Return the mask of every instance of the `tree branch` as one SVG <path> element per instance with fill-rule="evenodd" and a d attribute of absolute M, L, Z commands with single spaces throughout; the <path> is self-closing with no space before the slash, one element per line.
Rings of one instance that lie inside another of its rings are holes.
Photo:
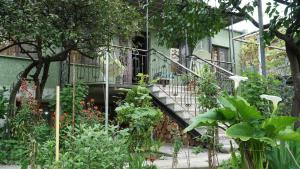
<path fill-rule="evenodd" d="M 259 28 L 259 23 L 251 16 L 246 12 L 243 11 L 239 6 L 235 6 L 235 8 L 241 13 L 239 14 L 245 17 L 245 18 L 249 20 L 252 24 L 258 28 Z M 263 25 L 264 30 L 265 29 L 268 29 L 270 26 L 270 24 L 265 24 L 267 25 Z"/>
<path fill-rule="evenodd" d="M 0 52 L 2 52 L 16 45 L 19 45 L 16 43 L 12 43 L 14 44 L 11 44 L 1 49 L 0 48 Z"/>
<path fill-rule="evenodd" d="M 283 40 L 287 44 L 295 51 L 293 52 L 296 52 L 299 56 L 300 58 L 300 50 L 298 46 L 294 43 L 293 39 L 292 39 L 289 37 L 283 34 L 277 30 L 274 31 L 275 34 L 278 38 Z"/>
<path fill-rule="evenodd" d="M 49 54 L 45 59 L 46 62 L 50 62 L 61 61 L 65 61 L 63 60 L 67 59 L 68 55 L 67 54 L 73 49 L 69 48 L 67 49 L 66 49 L 58 53 L 53 56 L 49 56 Z"/>
<path fill-rule="evenodd" d="M 35 61 L 33 57 L 32 57 L 30 53 L 29 53 L 23 48 L 21 44 L 18 44 L 18 45 L 22 51 L 22 53 L 24 53 L 33 61 Z"/>
<path fill-rule="evenodd" d="M 284 5 L 290 5 L 292 3 L 288 2 L 288 0 L 274 0 L 274 1 Z"/>
<path fill-rule="evenodd" d="M 88 58 L 92 59 L 94 58 L 85 53 L 79 50 L 74 50 L 76 51 L 83 56 Z"/>

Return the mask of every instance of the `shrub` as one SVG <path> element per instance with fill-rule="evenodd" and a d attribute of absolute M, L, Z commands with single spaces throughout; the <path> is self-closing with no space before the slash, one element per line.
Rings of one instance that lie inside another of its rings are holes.
<path fill-rule="evenodd" d="M 53 162 L 54 158 L 55 146 L 54 141 L 48 141 L 42 148 L 39 156 L 39 160 L 45 168 L 51 168 L 55 166 L 59 168 L 69 169 L 78 168 L 85 168 L 118 169 L 122 169 L 123 167 L 128 161 L 129 156 L 128 151 L 127 141 L 128 137 L 128 132 L 125 130 L 117 131 L 115 127 L 110 127 L 108 131 L 105 130 L 103 126 L 99 125 L 88 126 L 83 124 L 76 127 L 74 131 L 70 126 L 64 134 L 66 136 L 62 143 L 65 146 L 61 150 L 60 161 L 57 163 Z"/>

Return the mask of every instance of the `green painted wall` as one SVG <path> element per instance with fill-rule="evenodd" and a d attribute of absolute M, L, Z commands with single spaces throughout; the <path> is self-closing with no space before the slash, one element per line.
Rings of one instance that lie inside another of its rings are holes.
<path fill-rule="evenodd" d="M 0 77 L 0 86 L 10 86 L 17 81 L 17 77 L 19 73 L 25 69 L 31 62 L 29 59 L 16 57 L 10 56 L 6 56 L 0 55 L 0 66 L 1 70 Z M 46 86 L 46 88 L 54 88 L 58 81 L 59 69 L 59 63 L 52 63 L 49 72 L 49 77 Z M 34 70 L 33 69 L 30 74 L 34 74 Z"/>
<path fill-rule="evenodd" d="M 204 59 L 211 59 L 211 55 L 209 47 L 209 38 L 205 38 L 201 40 L 200 40 L 197 45 L 196 45 L 194 50 L 193 53 L 200 57 Z M 213 37 L 211 37 L 211 41 L 213 45 L 229 48 L 230 48 L 229 41 L 229 36 L 228 31 L 227 29 L 223 29 L 217 34 Z M 234 58 L 235 58 L 235 64 L 236 62 L 235 68 L 237 73 L 241 72 L 240 71 L 240 69 L 239 62 L 240 64 L 239 56 L 240 52 L 241 44 L 240 42 L 234 42 L 234 52 L 229 51 L 227 56 L 231 56 L 233 62 Z M 160 46 L 157 39 L 154 35 L 153 32 L 150 37 L 151 41 L 150 44 L 150 48 L 153 48 L 163 53 L 168 57 L 170 53 L 170 49 L 164 46 Z M 233 32 L 233 36 L 235 37 L 240 35 L 243 33 L 237 32 Z M 151 64 L 150 67 L 157 69 L 157 64 Z M 152 57 L 151 59 L 156 56 L 151 56 Z M 231 46 L 231 51 L 233 51 L 232 48 Z M 234 57 L 233 54 L 233 52 L 234 53 Z"/>

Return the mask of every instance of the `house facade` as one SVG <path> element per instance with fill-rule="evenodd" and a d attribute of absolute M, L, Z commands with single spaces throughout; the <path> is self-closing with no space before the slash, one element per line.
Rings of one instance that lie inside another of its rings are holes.
<path fill-rule="evenodd" d="M 154 50 L 148 53 L 146 50 L 146 39 L 143 35 L 134 37 L 131 43 L 115 38 L 110 49 L 109 78 L 111 84 L 132 84 L 137 82 L 137 78 L 136 76 L 138 73 L 149 74 L 150 77 L 158 76 L 158 73 L 163 74 L 162 65 L 163 61 L 158 58 L 157 53 L 173 59 L 170 55 L 170 49 L 159 44 L 158 40 L 153 33 L 150 33 L 149 42 L 149 48 Z M 92 84 L 95 83 L 102 83 L 106 80 L 104 79 L 105 65 L 105 61 L 104 57 L 93 59 L 84 58 L 75 53 L 70 56 L 68 61 L 52 63 L 49 73 L 49 78 L 46 85 L 43 98 L 47 100 L 53 97 L 54 89 L 57 84 L 62 84 L 71 83 L 73 80 L 80 81 Z M 231 38 L 242 34 L 240 32 L 232 31 L 227 29 L 223 29 L 218 34 L 213 37 L 208 37 L 201 40 L 199 42 L 194 49 L 193 54 L 216 65 L 229 69 L 228 65 L 230 65 L 230 71 L 239 73 L 239 56 L 240 42 L 233 42 Z M 17 48 L 11 48 L 1 53 L 0 58 L 0 65 L 1 69 L 0 78 L 0 86 L 6 86 L 8 89 L 17 81 L 19 73 L 32 61 Z M 194 69 L 189 65 L 183 65 L 190 69 Z M 171 69 L 171 65 L 168 69 Z M 169 76 L 165 74 L 164 76 Z"/>

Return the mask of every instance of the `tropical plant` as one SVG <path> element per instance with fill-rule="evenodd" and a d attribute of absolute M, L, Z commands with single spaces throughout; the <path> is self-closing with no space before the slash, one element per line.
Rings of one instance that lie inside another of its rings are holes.
<path fill-rule="evenodd" d="M 234 139 L 238 145 L 241 156 L 242 168 L 249 169 L 255 168 L 256 169 L 263 169 L 266 161 L 265 152 L 267 147 L 271 147 L 276 145 L 278 141 L 283 141 L 300 140 L 300 133 L 292 129 L 293 123 L 300 119 L 287 116 L 276 116 L 272 114 L 268 117 L 264 117 L 262 113 L 258 111 L 255 107 L 250 105 L 245 99 L 239 96 L 230 96 L 227 95 L 219 97 L 218 101 L 222 107 L 211 109 L 204 113 L 197 116 L 190 125 L 185 130 L 186 132 L 191 130 L 200 126 L 220 126 L 218 127 L 226 126 L 226 135 Z M 236 79 L 236 81 L 241 81 L 238 79 L 247 79 L 240 77 L 236 77 L 231 79 Z M 277 105 L 274 104 L 274 108 L 273 112 L 276 112 Z M 263 98 L 272 99 L 276 97 L 272 96 Z M 240 83 L 236 83 L 236 90 Z M 278 102 L 273 99 L 274 103 Z M 217 124 L 223 124 L 221 126 Z"/>

